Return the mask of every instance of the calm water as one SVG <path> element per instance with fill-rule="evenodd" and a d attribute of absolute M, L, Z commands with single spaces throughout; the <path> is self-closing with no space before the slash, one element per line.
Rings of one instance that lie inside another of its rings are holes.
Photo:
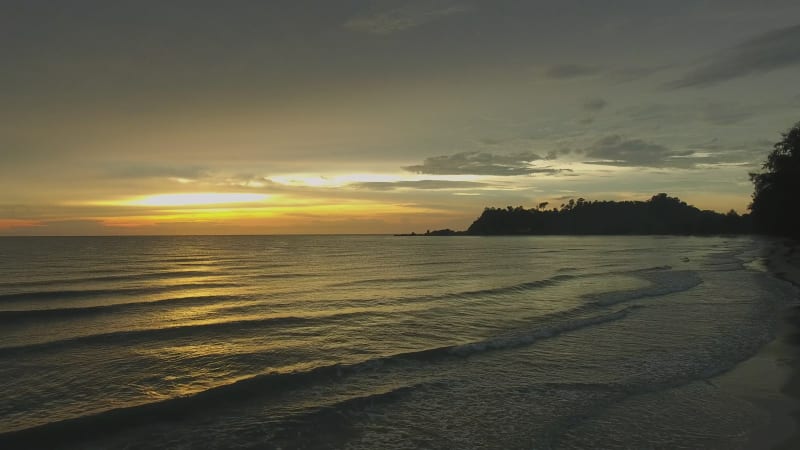
<path fill-rule="evenodd" d="M 421 238 L 380 236 L 270 237 L 3 238 L 0 246 L 0 448 L 68 447 L 85 448 L 546 448 L 646 447 L 735 448 L 760 416 L 751 406 L 724 394 L 707 380 L 744 360 L 770 339 L 781 311 L 795 292 L 764 270 L 763 259 L 772 243 L 754 238 L 623 237 L 467 237 Z"/>

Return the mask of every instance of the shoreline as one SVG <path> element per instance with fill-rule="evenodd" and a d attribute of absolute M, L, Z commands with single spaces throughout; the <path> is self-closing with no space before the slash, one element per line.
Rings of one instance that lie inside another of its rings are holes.
<path fill-rule="evenodd" d="M 779 328 L 779 333 L 776 340 L 780 343 L 783 351 L 780 356 L 784 359 L 779 361 L 788 373 L 779 391 L 784 395 L 788 413 L 786 417 L 793 426 L 791 433 L 788 438 L 778 443 L 772 448 L 781 449 L 793 449 L 800 448 L 800 303 L 798 297 L 787 309 Z M 780 255 L 775 255 L 769 259 L 768 267 L 776 276 L 800 288 L 800 243 L 784 241 Z"/>
<path fill-rule="evenodd" d="M 713 383 L 731 396 L 748 402 L 763 414 L 763 420 L 750 431 L 742 448 L 749 449 L 774 449 L 779 450 L 800 448 L 800 300 L 796 299 L 782 311 L 773 340 L 766 344 L 754 355 L 731 370 L 715 378 Z M 797 243 L 783 241 L 766 257 L 767 269 L 776 277 L 800 287 L 800 248 Z"/>

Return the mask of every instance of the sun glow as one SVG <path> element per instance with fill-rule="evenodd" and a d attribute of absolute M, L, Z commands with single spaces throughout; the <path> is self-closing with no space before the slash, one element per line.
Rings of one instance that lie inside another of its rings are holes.
<path fill-rule="evenodd" d="M 162 194 L 146 196 L 124 201 L 120 204 L 132 206 L 147 206 L 151 207 L 156 206 L 186 206 L 209 205 L 246 203 L 260 202 L 270 197 L 266 194 L 244 193 L 179 193 L 175 194 Z"/>
<path fill-rule="evenodd" d="M 40 225 L 38 221 L 33 220 L 13 219 L 4 219 L 0 218 L 0 230 L 7 229 L 29 227 L 34 227 Z"/>
<path fill-rule="evenodd" d="M 362 222 L 405 223 L 409 217 L 422 216 L 429 218 L 433 215 L 447 214 L 440 211 L 411 204 L 386 204 L 371 202 L 336 202 L 327 204 L 297 201 L 281 205 L 278 198 L 277 204 L 260 206 L 250 205 L 238 206 L 208 207 L 204 205 L 199 207 L 159 208 L 142 215 L 138 214 L 121 216 L 98 216 L 90 219 L 100 222 L 105 226 L 120 230 L 145 230 L 149 227 L 166 226 L 177 224 L 184 229 L 191 226 L 194 232 L 209 233 L 216 232 L 217 227 L 224 225 L 228 231 L 245 230 L 263 232 L 298 233 L 307 233 L 312 229 L 308 226 L 335 226 L 339 224 Z M 372 228 L 363 228 L 364 231 L 375 232 Z M 173 230 L 168 228 L 159 228 L 163 230 Z"/>

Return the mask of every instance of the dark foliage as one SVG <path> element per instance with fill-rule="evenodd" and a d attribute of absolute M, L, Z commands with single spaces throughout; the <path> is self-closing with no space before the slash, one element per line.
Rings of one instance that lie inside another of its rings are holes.
<path fill-rule="evenodd" d="M 749 174 L 754 185 L 753 201 L 750 206 L 755 230 L 762 233 L 786 236 L 800 237 L 800 212 L 798 208 L 798 199 L 800 199 L 800 121 L 788 131 L 782 135 L 783 139 L 774 145 L 774 149 L 768 156 L 762 167 L 766 172 Z"/>
<path fill-rule="evenodd" d="M 464 234 L 466 233 L 462 231 L 455 231 L 451 229 L 447 228 L 449 229 L 434 230 L 434 231 L 429 230 L 424 234 L 427 236 L 452 236 Z"/>
<path fill-rule="evenodd" d="M 749 215 L 741 216 L 732 210 L 726 214 L 700 210 L 662 192 L 647 201 L 587 201 L 581 198 L 572 200 L 558 208 L 547 210 L 545 203 L 534 209 L 525 209 L 520 206 L 503 208 L 486 208 L 480 217 L 467 229 L 467 234 L 478 235 L 505 235 L 588 234 L 620 234 L 624 235 L 645 234 L 675 234 L 696 235 L 746 233 L 750 231 Z"/>

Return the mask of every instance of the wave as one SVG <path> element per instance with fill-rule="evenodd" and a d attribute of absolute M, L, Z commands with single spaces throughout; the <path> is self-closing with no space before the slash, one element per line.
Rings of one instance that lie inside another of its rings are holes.
<path fill-rule="evenodd" d="M 172 279 L 177 279 L 187 277 L 194 277 L 219 275 L 219 273 L 205 270 L 187 270 L 185 271 L 171 271 L 157 272 L 135 273 L 129 273 L 117 275 L 100 275 L 77 278 L 70 278 L 54 279 L 35 281 L 23 281 L 0 283 L 0 287 L 7 288 L 17 288 L 47 286 L 60 285 L 81 284 L 93 282 L 111 282 L 142 281 Z"/>
<path fill-rule="evenodd" d="M 198 414 L 210 408 L 235 405 L 271 394 L 327 382 L 332 382 L 361 373 L 372 373 L 397 364 L 423 362 L 439 362 L 486 352 L 520 347 L 567 332 L 622 319 L 639 306 L 633 306 L 608 314 L 591 317 L 569 320 L 559 324 L 526 330 L 475 342 L 451 345 L 378 357 L 355 363 L 322 366 L 305 371 L 267 373 L 209 389 L 192 395 L 139 405 L 114 409 L 94 414 L 0 434 L 0 448 L 31 447 L 47 447 L 72 441 L 90 436 L 96 437 L 99 429 L 106 433 L 114 433 L 130 427 L 185 418 L 192 414 Z M 367 396 L 353 401 L 368 401 L 371 396 Z"/>
<path fill-rule="evenodd" d="M 580 275 L 562 274 L 549 278 L 516 284 L 485 289 L 471 290 L 414 296 L 393 297 L 379 296 L 367 298 L 342 298 L 337 301 L 348 303 L 362 303 L 368 300 L 372 306 L 395 305 L 406 303 L 420 303 L 433 301 L 457 299 L 462 300 L 479 299 L 489 296 L 516 293 L 521 293 L 539 288 L 553 286 L 568 280 L 592 275 Z M 260 307 L 260 304 L 238 306 L 227 309 L 225 311 L 244 313 L 252 307 Z M 293 297 L 283 302 L 272 302 L 271 306 L 276 307 L 293 306 L 297 300 Z M 297 290 L 283 295 L 297 296 L 302 294 L 319 293 L 319 290 Z M 351 283 L 355 285 L 361 282 L 366 283 L 366 279 Z"/>
<path fill-rule="evenodd" d="M 82 307 L 50 308 L 0 311 L 0 323 L 18 324 L 38 320 L 56 320 L 86 316 L 91 316 L 116 313 L 134 310 L 142 310 L 153 307 L 201 305 L 216 302 L 241 300 L 247 296 L 235 295 L 215 295 L 182 297 L 145 301 L 124 302 L 105 305 L 95 305 Z M 110 295 L 126 296 L 157 293 L 174 289 L 188 289 L 202 287 L 214 287 L 239 286 L 238 284 L 216 283 L 205 283 L 175 286 L 117 289 L 42 291 L 19 294 L 0 294 L 0 300 L 13 301 L 37 299 L 64 299 Z M 389 303 L 394 304 L 405 302 L 420 302 L 455 298 L 465 299 L 519 292 L 555 285 L 560 282 L 588 275 L 561 274 L 550 278 L 495 288 L 413 297 L 387 298 L 377 304 Z M 235 306 L 225 309 L 230 313 L 244 313 L 254 308 L 259 308 L 264 305 L 258 301 L 256 304 Z M 358 280 L 350 282 L 340 283 L 340 286 L 366 284 L 377 280 Z M 261 299 L 278 297 L 285 294 L 261 294 L 257 297 Z M 403 281 L 419 281 L 435 278 L 409 277 Z M 293 291 L 294 295 L 315 291 Z M 287 305 L 295 303 L 293 298 Z"/>
<path fill-rule="evenodd" d="M 251 274 L 245 275 L 246 278 L 253 279 L 278 279 L 301 278 L 306 278 L 318 276 L 319 275 L 308 273 L 263 273 L 261 274 Z"/>
<path fill-rule="evenodd" d="M 375 314 L 371 312 L 351 312 L 322 316 L 279 316 L 255 319 L 239 320 L 159 328 L 154 328 L 111 332 L 94 334 L 33 344 L 5 347 L 0 347 L 0 358 L 37 351 L 56 351 L 75 346 L 99 344 L 106 345 L 122 344 L 130 345 L 142 342 L 160 341 L 193 337 L 198 338 L 202 333 L 223 334 L 229 338 L 232 333 L 262 330 L 267 326 L 279 326 L 299 324 L 304 324 L 341 319 L 359 315 Z"/>
<path fill-rule="evenodd" d="M 542 288 L 554 286 L 566 281 L 583 278 L 608 276 L 609 275 L 627 275 L 669 270 L 673 267 L 665 265 L 630 270 L 587 273 L 576 273 L 570 274 L 560 273 L 552 277 L 539 280 L 485 289 L 461 291 L 417 296 L 393 297 L 382 297 L 370 298 L 371 305 L 396 305 L 406 303 L 419 303 L 446 300 L 467 300 L 482 299 L 488 296 L 496 296 L 508 294 L 520 294 Z M 261 304 L 235 306 L 224 310 L 230 313 L 244 313 L 253 308 L 260 308 Z M 337 286 L 366 284 L 397 279 L 388 278 L 384 279 L 357 280 L 329 286 Z M 296 300 L 292 299 L 285 302 L 270 303 L 273 306 L 292 306 Z M 358 299 L 348 298 L 339 301 L 353 303 L 362 303 L 365 299 Z M 296 291 L 290 293 L 296 295 L 319 292 L 313 290 L 309 291 Z M 404 280 L 425 280 L 423 277 L 399 278 Z"/>
<path fill-rule="evenodd" d="M 420 382 L 379 391 L 373 391 L 363 395 L 356 395 L 332 403 L 310 408 L 304 411 L 288 415 L 281 420 L 270 439 L 270 448 L 292 448 L 297 446 L 297 436 L 304 436 L 303 448 L 332 448 L 340 446 L 331 444 L 331 434 L 339 434 L 350 425 L 353 416 L 361 414 L 370 415 L 370 410 L 374 409 L 376 405 L 384 404 L 399 400 L 404 397 L 421 388 L 438 384 L 437 382 Z M 321 426 L 332 432 L 320 432 Z"/>
<path fill-rule="evenodd" d="M 175 290 L 235 287 L 240 287 L 241 283 L 219 282 L 208 282 L 204 283 L 192 283 L 176 285 L 123 288 L 94 289 L 56 290 L 31 291 L 7 294 L 0 294 L 0 302 L 30 301 L 34 301 L 99 297 L 108 296 L 120 296 L 143 295 L 167 292 Z"/>
<path fill-rule="evenodd" d="M 411 262 L 400 264 L 404 267 L 425 266 L 429 266 L 433 265 L 438 266 L 458 263 L 459 261 L 454 260 L 436 260 L 432 261 Z"/>
<path fill-rule="evenodd" d="M 661 265 L 659 266 L 654 266 L 626 271 L 617 271 L 612 273 L 616 274 L 637 273 L 650 272 L 663 271 L 667 271 L 673 269 L 673 266 L 669 265 Z"/>
<path fill-rule="evenodd" d="M 344 287 L 365 285 L 378 284 L 398 283 L 417 282 L 436 281 L 441 277 L 431 276 L 412 276 L 410 277 L 395 277 L 377 278 L 356 280 L 336 283 L 330 284 L 330 286 L 339 287 Z"/>
<path fill-rule="evenodd" d="M 599 272 L 579 274 L 568 274 L 562 273 L 545 279 L 521 283 L 513 285 L 477 290 L 442 294 L 443 295 L 427 297 L 432 299 L 453 298 L 468 298 L 489 296 L 523 292 L 540 288 L 554 286 L 562 282 L 582 278 L 599 277 L 613 275 L 648 274 L 669 271 L 673 267 L 666 265 L 631 270 L 621 271 Z"/>
<path fill-rule="evenodd" d="M 548 278 L 536 281 L 526 282 L 508 286 L 503 286 L 492 288 L 443 294 L 438 296 L 432 296 L 429 298 L 465 298 L 480 297 L 505 294 L 510 293 L 521 292 L 555 285 L 563 281 L 569 280 L 582 277 L 578 275 L 561 274 Z"/>
<path fill-rule="evenodd" d="M 519 333 L 498 337 L 490 340 L 456 346 L 448 350 L 452 354 L 463 356 L 490 350 L 513 348 L 528 345 L 538 340 L 553 337 L 562 333 L 604 323 L 622 319 L 627 316 L 630 311 L 639 308 L 639 306 L 633 306 L 610 314 L 574 320 L 567 323 L 544 328 L 530 332 L 524 333 Z"/>
<path fill-rule="evenodd" d="M 651 286 L 633 291 L 618 291 L 587 296 L 597 305 L 606 306 L 638 298 L 654 296 L 685 290 L 702 282 L 697 276 L 687 278 L 681 277 L 689 271 L 670 272 L 671 266 L 654 266 L 631 271 L 617 272 L 603 272 L 584 274 L 560 274 L 540 280 L 492 288 L 413 297 L 387 298 L 382 302 L 372 303 L 376 306 L 386 303 L 394 305 L 405 302 L 420 302 L 453 299 L 477 299 L 506 294 L 521 293 L 555 285 L 574 279 L 611 275 L 636 274 L 655 283 Z M 0 311 L 0 324 L 16 324 L 46 320 L 57 320 L 133 311 L 142 311 L 149 308 L 190 306 L 229 301 L 241 300 L 252 296 L 232 294 L 180 297 L 137 302 L 129 302 L 81 307 Z M 187 285 L 125 289 L 110 289 L 75 291 L 47 291 L 26 293 L 29 298 L 51 298 L 89 297 L 107 295 L 129 295 L 161 292 L 177 288 L 184 289 L 211 287 L 239 286 L 238 284 L 222 283 L 204 283 Z M 225 311 L 243 313 L 255 307 L 262 307 L 262 302 L 252 305 L 243 305 L 229 308 Z M 211 327 L 215 326 L 222 327 L 222 323 L 250 323 L 251 321 L 223 322 L 217 324 L 166 328 L 177 329 Z M 148 330 L 139 331 L 121 331 L 113 335 L 136 336 Z M 0 299 L 7 297 L 19 300 L 19 294 L 0 295 Z M 370 282 L 375 280 L 356 280 L 347 284 L 357 284 Z M 263 294 L 259 298 L 278 297 L 282 294 Z M 410 277 L 403 280 L 421 280 L 423 277 Z M 78 339 L 88 339 L 92 336 L 86 336 Z M 251 322 L 257 323 L 262 319 L 257 319 Z M 150 330 L 154 333 L 162 331 Z M 6 351 L 0 347 L 0 352 Z"/>
<path fill-rule="evenodd" d="M 642 272 L 639 276 L 652 283 L 651 285 L 640 289 L 617 291 L 595 294 L 583 296 L 595 304 L 602 306 L 608 306 L 628 301 L 645 298 L 662 296 L 674 293 L 686 291 L 699 285 L 704 281 L 695 271 L 685 271 L 662 271 Z"/>
<path fill-rule="evenodd" d="M 83 307 L 63 308 L 55 308 L 24 310 L 12 310 L 0 311 L 0 324 L 20 324 L 30 321 L 55 320 L 92 316 L 130 311 L 140 311 L 147 308 L 151 308 L 179 306 L 199 306 L 221 302 L 242 300 L 249 297 L 242 295 L 206 295 L 202 296 L 174 297 L 149 301 L 117 303 L 105 305 L 96 305 Z"/>

